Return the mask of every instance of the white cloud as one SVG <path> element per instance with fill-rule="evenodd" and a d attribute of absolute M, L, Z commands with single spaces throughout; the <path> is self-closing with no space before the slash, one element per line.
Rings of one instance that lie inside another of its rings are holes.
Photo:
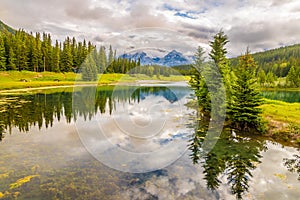
<path fill-rule="evenodd" d="M 91 40 L 98 45 L 102 41 L 109 39 L 117 33 L 119 38 L 114 38 L 120 42 L 115 46 L 127 49 L 131 46 L 137 46 L 132 38 L 124 39 L 124 32 L 133 32 L 142 28 L 149 31 L 148 38 L 154 44 L 159 44 L 161 49 L 179 48 L 184 53 L 194 51 L 198 45 L 207 46 L 208 42 L 218 30 L 223 29 L 230 39 L 228 50 L 230 56 L 239 55 L 248 45 L 254 52 L 290 44 L 297 43 L 300 39 L 300 27 L 298 23 L 300 16 L 300 2 L 296 0 L 256 0 L 252 1 L 246 0 L 235 0 L 221 1 L 217 0 L 201 1 L 193 0 L 188 2 L 184 0 L 168 1 L 151 0 L 146 2 L 134 0 L 127 1 L 117 0 L 89 0 L 85 1 L 77 0 L 29 0 L 25 1 L 19 0 L 1 0 L 0 19 L 15 28 L 24 28 L 28 31 L 46 31 L 51 33 L 54 39 L 62 40 L 68 35 Z M 145 36 L 141 35 L 137 38 L 145 40 Z M 137 31 L 135 35 L 146 33 Z M 155 36 L 152 31 L 159 30 Z M 168 30 L 172 30 L 174 34 L 170 35 Z M 166 30 L 167 34 L 163 34 L 161 30 Z"/>

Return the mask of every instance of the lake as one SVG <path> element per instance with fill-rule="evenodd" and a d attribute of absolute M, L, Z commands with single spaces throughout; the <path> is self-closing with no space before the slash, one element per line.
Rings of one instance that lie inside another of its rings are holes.
<path fill-rule="evenodd" d="M 230 130 L 225 129 L 216 139 L 214 147 L 208 152 L 201 152 L 202 141 L 192 144 L 194 135 L 198 134 L 204 140 L 207 127 L 202 121 L 195 120 L 196 111 L 185 105 L 190 101 L 192 93 L 185 83 L 153 84 L 141 81 L 139 84 L 114 86 L 64 88 L 34 91 L 30 93 L 0 95 L 0 193 L 0 199 L 122 199 L 169 199 L 235 199 L 239 197 L 246 199 L 300 199 L 299 149 L 254 137 L 250 134 L 232 138 Z M 192 164 L 196 159 L 199 164 Z"/>
<path fill-rule="evenodd" d="M 281 91 L 271 90 L 269 91 L 262 91 L 262 96 L 268 99 L 277 100 L 283 101 L 291 103 L 296 102 L 300 102 L 300 91 Z"/>

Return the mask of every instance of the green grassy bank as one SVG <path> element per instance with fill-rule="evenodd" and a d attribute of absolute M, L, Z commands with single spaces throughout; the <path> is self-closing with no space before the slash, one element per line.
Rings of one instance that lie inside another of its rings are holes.
<path fill-rule="evenodd" d="M 81 81 L 81 75 L 73 73 L 63 73 L 43 72 L 39 73 L 35 72 L 24 71 L 18 72 L 20 71 L 10 71 L 8 72 L 0 72 L 0 90 L 20 89 L 27 88 L 34 88 L 52 86 L 58 86 L 73 85 L 74 83 L 79 84 L 94 84 L 98 83 L 99 85 L 106 84 L 111 84 L 121 82 L 134 82 L 140 80 L 150 80 L 173 81 L 184 81 L 190 78 L 186 76 L 174 76 L 166 77 L 162 76 L 158 77 L 156 76 L 150 77 L 143 74 L 134 75 L 124 74 L 98 74 L 98 82 L 85 82 Z"/>
<path fill-rule="evenodd" d="M 299 146 L 300 144 L 300 103 L 288 103 L 280 101 L 274 100 L 265 99 L 265 103 L 261 107 L 263 111 L 262 116 L 267 121 L 268 129 L 267 136 L 268 136 L 280 141 L 290 143 L 294 143 Z"/>

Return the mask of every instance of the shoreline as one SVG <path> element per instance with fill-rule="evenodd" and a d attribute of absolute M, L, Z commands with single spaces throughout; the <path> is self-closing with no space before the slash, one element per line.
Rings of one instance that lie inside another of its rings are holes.
<path fill-rule="evenodd" d="M 275 112 L 275 110 L 284 110 L 289 109 L 296 110 L 300 109 L 300 103 L 289 103 L 282 101 L 271 100 L 267 100 L 262 107 L 263 111 L 262 116 L 264 120 L 267 124 L 267 132 L 261 136 L 267 139 L 275 141 L 283 144 L 288 145 L 299 147 L 300 145 L 300 115 L 298 119 L 296 115 L 287 116 L 284 114 Z M 60 82 L 43 82 L 50 85 L 36 87 L 29 85 L 26 86 L 25 84 L 23 88 L 11 89 L 6 89 L 0 90 L 0 95 L 6 95 L 22 93 L 27 93 L 34 92 L 38 90 L 44 90 L 60 88 L 70 88 L 92 86 L 120 85 L 131 85 L 140 84 L 141 86 L 153 84 L 166 84 L 170 83 L 172 84 L 180 82 L 182 83 L 186 83 L 186 80 L 166 80 L 146 79 L 116 80 L 111 79 L 100 83 L 102 82 L 81 82 L 79 81 L 61 82 L 61 85 L 56 85 Z M 297 129 L 290 129 L 291 125 Z M 281 118 L 285 116 L 285 119 L 281 119 Z M 293 89 L 292 92 L 297 90 Z M 276 89 L 272 89 L 272 90 L 276 91 Z M 39 82 L 42 83 L 43 81 Z"/>
<path fill-rule="evenodd" d="M 78 82 L 70 82 L 70 84 L 60 85 L 54 85 L 35 87 L 27 87 L 14 89 L 6 89 L 0 90 L 0 95 L 14 94 L 17 93 L 25 92 L 29 92 L 37 90 L 43 90 L 61 88 L 81 87 L 95 86 L 100 87 L 98 86 L 115 85 L 125 85 L 140 84 L 144 85 L 151 84 L 155 84 L 159 85 L 160 84 L 177 83 L 181 82 L 184 83 L 188 82 L 186 81 L 177 81 L 159 80 L 135 80 L 131 81 L 119 81 L 121 82 L 116 81 L 112 81 L 108 83 L 102 83 L 92 82 L 88 83 L 86 82 L 82 83 Z"/>
<path fill-rule="evenodd" d="M 300 92 L 300 88 L 267 88 L 264 87 L 259 89 L 261 91 L 280 91 L 295 92 Z"/>
<path fill-rule="evenodd" d="M 152 82 L 158 82 L 162 83 L 167 82 L 171 82 L 188 81 L 190 77 L 178 75 L 164 76 L 159 77 L 155 76 L 151 77 L 144 74 L 137 74 L 133 75 L 127 74 L 98 74 L 98 79 L 95 81 L 81 81 L 81 74 L 69 73 L 40 72 L 18 71 L 10 71 L 8 72 L 0 72 L 0 93 L 27 91 L 37 88 L 42 89 L 40 88 L 68 87 L 76 85 L 99 85 L 120 84 L 125 83 L 127 84 L 132 83 L 136 83 L 137 81 Z"/>

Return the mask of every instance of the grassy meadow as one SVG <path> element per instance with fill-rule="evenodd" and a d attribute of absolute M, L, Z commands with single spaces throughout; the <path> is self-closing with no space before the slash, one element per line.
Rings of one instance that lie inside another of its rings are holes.
<path fill-rule="evenodd" d="M 80 84 L 84 85 L 89 84 L 94 84 L 98 83 L 99 85 L 106 84 L 111 84 L 121 82 L 134 82 L 140 80 L 146 80 L 169 81 L 185 81 L 190 79 L 186 76 L 174 76 L 166 77 L 162 76 L 158 77 L 156 76 L 150 77 L 146 75 L 142 74 L 135 75 L 123 74 L 98 74 L 98 82 L 87 82 L 81 81 L 81 75 L 79 74 L 68 72 L 70 73 L 39 72 L 41 73 L 36 72 L 22 71 L 21 72 L 17 71 L 9 71 L 7 72 L 0 72 L 0 90 L 20 89 L 27 88 L 35 88 L 53 86 L 60 86 L 73 85 L 76 81 L 76 84 Z"/>
<path fill-rule="evenodd" d="M 295 142 L 300 144 L 300 103 L 289 103 L 281 101 L 265 99 L 265 103 L 261 107 L 263 111 L 262 116 L 267 121 L 268 125 L 268 131 L 267 135 L 277 139 L 280 139 L 287 142 Z"/>

